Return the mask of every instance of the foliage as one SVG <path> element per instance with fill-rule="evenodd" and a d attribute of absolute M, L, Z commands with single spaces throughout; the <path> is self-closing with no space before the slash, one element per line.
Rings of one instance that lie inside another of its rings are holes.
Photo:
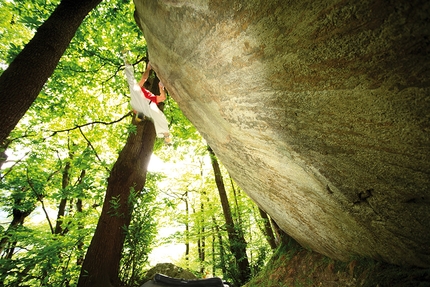
<path fill-rule="evenodd" d="M 110 169 L 131 130 L 126 82 L 122 71 L 123 67 L 120 52 L 128 42 L 137 56 L 136 61 L 145 56 L 146 44 L 133 19 L 133 4 L 128 1 L 109 0 L 103 2 L 85 19 L 53 74 L 36 100 L 10 136 L 11 143 L 7 151 L 9 160 L 1 171 L 0 178 L 1 211 L 12 223 L 18 213 L 23 216 L 16 226 L 4 224 L 1 229 L 1 281 L 7 286 L 75 286 L 79 275 L 80 265 L 97 223 Z M 37 27 L 48 17 L 59 1 L 24 1 L 0 2 L 1 28 L 0 48 L 1 54 L 0 65 L 3 69 L 19 52 L 27 41 L 32 37 Z M 144 265 L 149 248 L 151 236 L 144 237 L 136 235 L 132 241 L 129 236 L 127 248 L 141 249 L 136 255 L 135 264 Z M 133 233 L 142 222 L 152 223 L 150 215 L 153 209 L 145 210 L 147 199 L 138 196 L 137 202 L 146 204 L 139 205 L 134 217 Z M 124 274 L 124 280 L 129 280 L 134 274 Z M 55 224 L 61 225 L 58 234 Z"/>
<path fill-rule="evenodd" d="M 83 256 L 83 250 L 78 247 L 82 237 L 88 236 L 88 230 L 69 225 L 69 231 L 67 235 L 59 240 L 58 236 L 46 231 L 45 226 L 34 226 L 30 229 L 23 227 L 16 231 L 14 235 L 17 240 L 19 239 L 19 251 L 14 255 L 13 259 L 0 259 L 1 271 L 0 269 L 1 280 L 5 286 L 65 286 L 65 282 L 72 285 L 77 283 L 75 281 L 79 274 L 79 266 L 75 264 L 79 257 Z"/>
<path fill-rule="evenodd" d="M 0 43 L 0 68 L 4 68 L 4 65 L 11 62 L 31 38 L 35 32 L 36 28 L 46 19 L 60 1 L 59 0 L 49 1 L 44 0 L 28 1 L 4 1 L 0 2 L 0 33 L 2 36 Z"/>
<path fill-rule="evenodd" d="M 127 236 L 124 245 L 120 271 L 120 277 L 124 286 L 139 286 L 145 276 L 145 268 L 148 264 L 148 255 L 152 249 L 151 245 L 155 238 L 157 229 L 157 225 L 155 219 L 158 214 L 159 206 L 155 201 L 157 192 L 156 180 L 160 177 L 156 174 L 149 173 L 147 179 L 146 186 L 142 193 L 134 195 L 132 201 L 134 205 L 132 219 L 129 227 L 125 229 Z"/>
<path fill-rule="evenodd" d="M 206 143 L 200 138 L 196 138 L 193 142 L 193 148 L 170 150 L 169 175 L 165 180 L 165 188 L 159 197 L 164 206 L 164 213 L 168 218 L 164 224 L 171 226 L 182 226 L 181 230 L 161 240 L 160 244 L 176 243 L 189 244 L 190 248 L 189 255 L 186 254 L 175 264 L 194 271 L 198 277 L 213 276 L 218 276 L 230 282 L 234 282 L 238 272 L 235 268 L 234 259 L 228 246 L 228 238 L 224 219 L 214 178 L 209 155 L 206 149 Z M 265 264 L 271 251 L 258 225 L 261 220 L 255 205 L 250 199 L 233 181 L 228 181 L 226 185 L 231 203 L 232 213 L 237 224 L 243 231 L 247 242 L 248 254 L 255 273 Z M 226 168 L 221 167 L 225 178 L 229 178 Z M 175 169 L 175 163 L 180 161 L 180 169 Z M 161 157 L 164 156 L 162 150 L 155 153 Z M 202 250 L 204 250 L 204 260 L 202 260 Z M 165 160 L 169 160 L 166 155 Z"/>

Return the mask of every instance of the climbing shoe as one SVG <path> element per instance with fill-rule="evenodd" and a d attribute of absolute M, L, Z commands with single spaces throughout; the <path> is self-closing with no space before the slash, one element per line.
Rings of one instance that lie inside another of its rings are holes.
<path fill-rule="evenodd" d="M 144 118 L 144 114 L 142 113 L 137 113 L 136 116 L 136 122 L 141 122 Z"/>
<path fill-rule="evenodd" d="M 164 136 L 164 142 L 166 145 L 170 145 L 172 144 L 172 140 L 169 133 L 165 133 Z"/>

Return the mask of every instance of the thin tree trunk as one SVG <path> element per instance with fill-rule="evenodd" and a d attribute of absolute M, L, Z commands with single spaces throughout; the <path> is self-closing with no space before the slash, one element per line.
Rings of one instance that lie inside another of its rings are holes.
<path fill-rule="evenodd" d="M 229 176 L 231 185 L 232 187 L 234 198 L 236 213 L 237 220 L 237 224 L 242 225 L 242 223 L 240 211 L 238 202 L 237 197 L 236 188 L 235 190 L 234 182 L 231 176 Z"/>
<path fill-rule="evenodd" d="M 273 232 L 272 226 L 271 226 L 269 217 L 268 217 L 267 213 L 260 208 L 258 208 L 259 210 L 260 216 L 262 217 L 264 225 L 264 234 L 272 250 L 273 250 L 277 248 L 276 238 Z"/>
<path fill-rule="evenodd" d="M 65 212 L 67 201 L 67 197 L 65 194 L 65 190 L 68 186 L 69 185 L 70 177 L 69 170 L 70 172 L 71 164 L 68 160 L 64 168 L 62 176 L 62 193 L 63 195 L 60 201 L 60 203 L 58 209 L 56 224 L 54 231 L 54 234 L 60 234 L 63 232 L 62 225 L 62 221 L 65 214 Z M 69 159 L 72 160 L 73 156 L 69 147 Z"/>
<path fill-rule="evenodd" d="M 294 239 L 282 230 L 278 225 L 272 218 L 271 221 L 273 228 L 274 229 L 278 239 L 278 245 L 290 246 L 291 247 L 300 247 L 300 244 Z"/>
<path fill-rule="evenodd" d="M 219 192 L 222 207 L 226 223 L 226 227 L 230 243 L 230 249 L 232 253 L 236 260 L 237 267 L 239 274 L 238 282 L 242 285 L 247 282 L 250 278 L 251 272 L 247 254 L 246 251 L 247 244 L 243 236 L 243 232 L 238 232 L 240 227 L 236 227 L 233 220 L 230 207 L 221 172 L 216 156 L 212 149 L 208 146 L 208 150 L 211 157 L 211 161 L 214 172 L 216 184 Z"/>
<path fill-rule="evenodd" d="M 18 55 L 0 77 L 0 114 L 2 118 L 2 124 L 0 127 L 0 143 L 3 144 L 10 133 L 29 108 L 38 95 L 46 81 L 52 74 L 60 59 L 83 20 L 91 10 L 99 4 L 102 0 L 62 0 L 55 10 L 50 16 L 38 29 L 36 34 L 32 39 Z"/>
<path fill-rule="evenodd" d="M 9 239 L 10 239 L 9 235 L 20 226 L 22 226 L 26 217 L 28 217 L 34 209 L 34 208 L 31 209 L 26 211 L 22 211 L 14 207 L 13 212 L 13 218 L 8 228 L 1 239 L 0 244 L 0 254 L 4 251 L 5 255 L 4 258 L 11 259 L 14 249 L 16 242 L 11 243 Z M 15 202 L 15 206 L 19 206 L 20 202 Z"/>
<path fill-rule="evenodd" d="M 189 258 L 190 248 L 189 231 L 190 233 L 189 226 L 189 206 L 188 195 L 188 191 L 186 191 L 185 202 L 186 210 L 185 229 L 186 227 L 185 234 L 185 244 L 186 248 L 185 253 L 186 266 L 188 269 L 189 265 Z"/>
<path fill-rule="evenodd" d="M 211 227 L 212 235 L 212 248 L 211 246 L 212 252 L 211 256 L 212 258 L 212 275 L 215 276 L 216 276 L 216 263 L 215 265 L 216 259 L 216 248 L 215 250 L 216 236 L 215 227 L 213 226 Z"/>
<path fill-rule="evenodd" d="M 228 276 L 226 266 L 225 254 L 223 241 L 221 232 L 219 227 L 214 216 L 212 216 L 212 219 L 213 223 L 216 233 L 217 239 L 218 237 L 219 249 L 219 264 L 221 268 L 223 276 L 223 277 L 227 277 Z"/>
<path fill-rule="evenodd" d="M 0 243 L 0 254 L 3 252 L 7 244 L 12 247 L 7 252 L 8 256 L 13 256 L 13 250 L 16 244 L 16 241 L 12 244 L 9 243 L 9 234 L 19 227 L 23 225 L 25 218 L 29 216 L 34 210 L 36 206 L 32 206 L 27 209 L 23 210 L 23 208 L 21 205 L 22 198 L 19 196 L 13 196 L 14 200 L 14 207 L 12 211 L 13 218 L 7 230 L 1 238 Z M 43 196 L 35 189 L 33 184 L 28 174 L 28 169 L 27 172 L 27 177 L 28 187 L 24 187 L 21 191 L 23 193 L 27 192 L 27 190 L 33 190 L 34 193 L 37 200 L 41 202 L 42 207 L 46 215 L 46 211 L 43 204 Z M 46 180 L 48 183 L 58 171 L 54 171 L 54 172 L 50 174 Z M 52 233 L 53 229 L 49 219 L 49 217 L 47 217 Z"/>
<path fill-rule="evenodd" d="M 10 140 L 5 139 L 2 143 L 0 140 L 0 169 L 7 160 L 8 156 L 7 157 L 6 151 L 8 147 L 11 142 Z M 0 173 L 0 182 L 2 178 L 2 177 Z"/>
<path fill-rule="evenodd" d="M 83 205 L 82 199 L 78 199 L 76 203 L 76 207 L 77 213 L 82 213 L 83 209 L 82 207 Z M 84 260 L 84 256 L 80 256 L 80 254 L 76 260 L 76 264 L 79 266 L 81 266 L 83 264 Z M 81 240 L 78 242 L 77 249 L 79 250 L 83 250 L 84 244 L 83 240 Z M 78 229 L 83 229 L 84 227 L 82 223 L 80 222 L 78 222 Z M 83 170 L 83 176 L 81 172 L 81 176 L 83 177 L 85 176 L 85 170 Z"/>
<path fill-rule="evenodd" d="M 198 241 L 198 251 L 200 262 L 200 273 L 204 275 L 205 269 L 204 265 L 205 259 L 205 248 L 206 244 L 205 231 L 205 224 L 204 217 L 200 215 L 199 220 L 199 233 L 200 233 Z M 204 215 L 204 205 L 202 201 L 201 203 L 200 209 L 200 214 Z"/>

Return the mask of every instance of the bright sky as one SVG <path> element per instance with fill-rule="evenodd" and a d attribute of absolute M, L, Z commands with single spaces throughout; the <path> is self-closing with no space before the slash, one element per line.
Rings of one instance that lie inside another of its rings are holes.
<path fill-rule="evenodd" d="M 175 264 L 185 253 L 185 244 L 181 244 L 169 243 L 170 244 L 165 244 L 155 247 L 149 255 L 149 263 L 151 267 L 156 265 L 158 263 L 171 263 Z M 148 167 L 148 171 L 153 172 L 161 172 L 167 174 L 173 174 L 178 175 L 175 167 L 170 163 L 166 163 L 156 156 L 157 155 L 152 154 Z M 168 227 L 159 227 L 157 236 L 155 241 L 159 241 L 164 238 L 174 234 L 176 232 L 182 229 L 178 227 Z M 161 187 L 169 183 L 160 183 Z"/>
<path fill-rule="evenodd" d="M 185 252 L 185 244 L 168 243 L 170 244 L 165 244 L 155 247 L 149 255 L 148 259 L 151 267 L 155 266 L 158 263 L 171 263 L 176 264 L 180 258 L 184 256 Z M 181 230 L 182 228 L 163 227 L 158 229 L 158 234 L 156 240 L 159 240 Z"/>

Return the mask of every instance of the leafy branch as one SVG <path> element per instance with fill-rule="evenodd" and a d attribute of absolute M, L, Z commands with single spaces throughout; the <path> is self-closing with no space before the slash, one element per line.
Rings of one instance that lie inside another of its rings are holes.
<path fill-rule="evenodd" d="M 52 132 L 52 133 L 51 137 L 57 134 L 57 133 L 73 131 L 73 130 L 80 129 L 84 127 L 98 124 L 109 125 L 111 125 L 120 122 L 132 114 L 131 110 L 130 112 L 126 114 L 120 118 L 116 120 L 110 122 L 100 121 L 95 121 L 87 123 L 80 125 L 75 125 L 74 127 L 58 130 L 50 131 L 48 132 Z"/>
<path fill-rule="evenodd" d="M 44 203 L 43 198 L 44 197 L 43 194 L 39 193 L 38 192 L 31 179 L 28 172 L 28 168 L 26 171 L 27 181 L 31 189 L 35 195 L 37 199 L 41 204 L 42 205 L 42 209 L 44 212 L 49 225 L 51 230 L 51 233 L 54 234 L 54 229 L 51 222 Z M 47 182 L 49 182 L 55 174 L 59 172 L 59 170 L 55 171 L 48 176 Z"/>
<path fill-rule="evenodd" d="M 110 171 L 103 163 L 103 162 L 99 156 L 96 150 L 89 139 L 87 138 L 80 127 L 79 126 L 79 130 L 84 139 L 86 140 L 88 145 L 90 146 L 93 151 L 95 155 L 102 165 L 106 170 L 107 172 L 111 172 Z"/>

